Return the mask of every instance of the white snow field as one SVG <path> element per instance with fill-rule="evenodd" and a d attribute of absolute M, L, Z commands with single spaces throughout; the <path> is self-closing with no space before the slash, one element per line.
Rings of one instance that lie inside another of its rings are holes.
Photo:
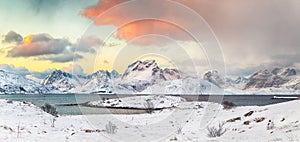
<path fill-rule="evenodd" d="M 117 99 L 111 99 L 103 100 L 88 102 L 88 105 L 95 106 L 99 106 L 118 107 L 127 107 L 142 108 L 146 108 L 147 101 L 151 102 L 153 104 L 153 108 L 169 108 L 173 107 L 178 106 L 180 102 L 184 101 L 184 99 L 180 97 L 167 96 L 159 95 L 150 95 L 148 96 L 139 96 L 129 97 Z"/>
<path fill-rule="evenodd" d="M 4 100 L 0 100 L 0 141 L 17 142 L 33 142 L 37 141 L 48 142 L 63 142 L 67 141 L 74 142 L 89 142 L 98 141 L 102 142 L 121 141 L 136 141 L 140 142 L 147 141 L 177 141 L 181 142 L 190 141 L 222 141 L 285 141 L 300 141 L 300 100 L 296 100 L 279 104 L 259 107 L 253 106 L 238 107 L 225 110 L 222 105 L 216 103 L 204 102 L 187 102 L 181 99 L 174 97 L 175 98 L 162 97 L 166 102 L 166 106 L 173 102 L 178 104 L 172 108 L 147 114 L 117 115 L 108 114 L 98 115 L 92 115 L 62 116 L 56 117 L 44 112 L 39 108 L 29 103 Z M 216 126 L 224 121 L 223 130 L 224 134 L 219 137 L 209 137 L 207 127 L 211 127 Z M 132 98 L 119 99 L 123 102 L 128 102 L 128 107 L 133 102 L 137 103 L 145 100 L 146 97 L 138 97 L 144 99 Z M 151 99 L 157 100 L 159 97 L 154 99 L 152 95 Z M 141 106 L 134 104 L 132 106 Z M 165 107 L 164 105 L 159 107 Z"/>

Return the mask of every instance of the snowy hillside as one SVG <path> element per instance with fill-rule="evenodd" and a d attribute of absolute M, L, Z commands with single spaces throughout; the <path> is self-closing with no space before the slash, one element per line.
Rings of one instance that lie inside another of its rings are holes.
<path fill-rule="evenodd" d="M 77 87 L 82 85 L 82 83 L 87 79 L 83 78 L 79 78 L 78 76 L 74 75 L 71 74 L 60 70 L 55 70 L 43 80 L 42 80 L 41 84 L 46 86 L 51 85 L 57 88 L 59 91 L 64 92 L 68 92 Z"/>
<path fill-rule="evenodd" d="M 159 139 L 160 141 L 171 142 L 177 141 L 181 142 L 186 141 L 229 141 L 233 142 L 248 141 L 299 141 L 300 125 L 300 113 L 294 109 L 300 107 L 299 100 L 292 101 L 279 104 L 257 107 L 259 106 L 253 106 L 237 107 L 229 110 L 223 109 L 223 106 L 215 103 L 203 102 L 179 102 L 176 107 L 160 111 L 156 111 L 150 114 L 112 115 L 113 114 L 91 115 L 65 116 L 54 117 L 33 105 L 20 102 L 12 102 L 5 100 L 0 100 L 0 141 L 40 141 L 47 142 L 58 141 L 56 142 L 71 141 L 75 142 L 86 141 L 93 142 L 99 141 L 103 142 L 118 141 L 154 141 Z M 224 133 L 219 137 L 210 137 L 208 127 L 213 127 L 218 128 L 218 124 L 225 122 L 221 129 Z M 115 133 L 109 133 L 110 127 L 108 127 L 109 122 L 116 127 Z"/>
<path fill-rule="evenodd" d="M 183 77 L 184 75 L 183 73 L 175 69 L 161 69 L 158 65 L 155 60 L 147 60 L 143 61 L 137 61 L 132 64 L 128 66 L 127 70 L 125 72 L 122 77 L 122 80 L 146 80 L 151 82 L 155 82 L 169 80 L 179 79 Z"/>
<path fill-rule="evenodd" d="M 153 104 L 153 108 L 169 108 L 174 107 L 180 105 L 178 104 L 185 101 L 183 98 L 179 97 L 159 95 L 150 95 L 148 96 L 138 96 L 122 98 L 113 99 L 109 99 L 96 101 L 88 102 L 87 104 L 91 106 L 97 106 L 116 107 L 128 107 L 139 108 L 143 108 L 147 107 L 144 105 L 148 102 L 150 102 Z"/>
<path fill-rule="evenodd" d="M 218 73 L 218 71 L 212 70 L 214 71 L 210 71 L 206 72 L 203 76 L 203 79 L 208 81 L 217 86 L 220 88 L 221 88 L 225 87 L 226 83 L 224 77 L 221 77 Z"/>
<path fill-rule="evenodd" d="M 89 93 L 93 94 L 98 93 L 111 93 L 115 92 L 113 88 L 114 88 L 113 84 L 116 79 L 120 78 L 121 75 L 118 72 L 114 71 L 110 72 L 101 70 L 87 76 L 87 79 L 89 79 L 80 86 L 76 86 L 78 87 L 72 92 L 77 93 Z"/>
<path fill-rule="evenodd" d="M 297 73 L 295 69 L 289 68 L 276 68 L 271 71 L 265 70 L 263 70 L 259 71 L 251 75 L 251 76 L 244 86 L 244 90 L 252 90 L 256 91 L 263 90 L 268 90 L 272 91 L 271 89 L 279 90 L 279 92 L 282 92 L 286 90 L 294 90 L 294 91 L 298 90 L 297 85 L 298 83 L 299 85 L 299 77 L 296 76 Z"/>
<path fill-rule="evenodd" d="M 128 67 L 125 72 L 122 76 L 121 80 L 118 83 L 118 88 L 124 88 L 128 90 L 130 90 L 134 92 L 140 92 L 147 88 L 147 87 L 160 82 L 171 80 L 179 79 L 185 77 L 186 75 L 180 71 L 179 71 L 175 69 L 161 69 L 158 65 L 155 60 L 146 60 L 144 61 L 137 61 L 130 65 Z"/>
<path fill-rule="evenodd" d="M 26 78 L 19 75 L 14 74 L 10 73 L 0 70 L 0 94 L 13 94 L 17 93 L 32 94 L 42 94 L 54 92 L 56 91 L 55 88 L 51 87 L 52 86 L 46 87 L 32 80 Z"/>
<path fill-rule="evenodd" d="M 233 78 L 226 77 L 219 75 L 217 71 L 208 71 L 203 75 L 203 79 L 204 79 L 217 86 L 224 89 L 225 94 L 300 94 L 300 78 L 297 74 L 296 69 L 290 68 L 275 68 L 271 71 L 267 70 L 261 70 L 256 72 L 252 74 L 249 78 L 241 76 L 235 79 Z"/>
<path fill-rule="evenodd" d="M 141 94 L 206 94 L 217 93 L 217 91 L 220 95 L 222 91 L 223 90 L 213 84 L 209 83 L 208 81 L 193 77 L 187 77 L 183 79 L 180 79 L 172 80 L 160 82 L 151 86 L 148 87 L 148 88 L 141 92 Z"/>

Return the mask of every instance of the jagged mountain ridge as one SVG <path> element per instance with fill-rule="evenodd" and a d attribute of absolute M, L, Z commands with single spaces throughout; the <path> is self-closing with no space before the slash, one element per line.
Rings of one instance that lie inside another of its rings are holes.
<path fill-rule="evenodd" d="M 53 93 L 57 93 L 53 87 L 54 86 L 47 86 L 47 87 L 36 82 L 19 75 L 0 70 L 0 94 L 42 94 Z"/>
<path fill-rule="evenodd" d="M 100 70 L 92 74 L 86 76 L 82 76 L 74 75 L 57 70 L 53 72 L 41 82 L 44 85 L 52 84 L 62 92 L 66 92 L 68 91 L 74 93 L 92 93 L 90 94 L 99 93 L 133 93 L 140 92 L 152 85 L 159 82 L 169 80 L 180 79 L 187 75 L 175 69 L 161 69 L 158 65 L 155 60 L 146 60 L 144 61 L 137 61 L 130 65 L 129 65 L 127 69 L 123 75 L 119 74 L 118 72 L 114 70 L 110 72 L 108 71 Z"/>
<path fill-rule="evenodd" d="M 122 80 L 130 79 L 137 80 L 146 80 L 152 82 L 164 81 L 169 80 L 179 79 L 184 77 L 185 76 L 184 73 L 183 73 L 176 69 L 171 69 L 165 68 L 167 69 L 161 69 L 158 65 L 155 60 L 146 60 L 144 61 L 137 61 L 130 65 L 128 67 L 125 72 L 122 76 Z"/>
<path fill-rule="evenodd" d="M 88 94 L 99 93 L 116 93 L 120 94 L 137 93 L 170 93 L 179 94 L 177 93 L 195 94 L 208 93 L 207 88 L 218 90 L 219 89 L 227 90 L 227 92 L 234 94 L 253 94 L 272 91 L 280 91 L 280 90 L 292 92 L 295 90 L 300 90 L 300 78 L 297 74 L 297 70 L 290 68 L 276 68 L 270 71 L 266 70 L 257 71 L 249 77 L 245 77 L 241 76 L 235 79 L 221 76 L 217 71 L 209 71 L 203 74 L 202 80 L 198 77 L 189 76 L 175 69 L 161 69 L 158 65 L 155 60 L 147 60 L 143 61 L 137 61 L 128 66 L 124 74 L 120 74 L 116 71 L 105 71 L 101 70 L 89 75 L 74 75 L 57 69 L 50 74 L 40 83 L 34 81 L 21 76 L 8 73 L 1 71 L 0 82 L 0 93 L 4 93 L 11 94 L 15 93 L 34 94 L 61 93 L 84 93 Z"/>
<path fill-rule="evenodd" d="M 250 89 L 271 88 L 269 87 L 279 88 L 285 86 L 290 86 L 285 84 L 291 81 L 293 76 L 296 76 L 296 70 L 291 68 L 276 68 L 271 71 L 265 70 L 261 70 L 256 72 L 249 77 L 249 79 L 245 85 L 243 89 L 245 90 Z"/>
<path fill-rule="evenodd" d="M 114 70 L 112 72 L 101 70 L 98 71 L 86 77 L 88 80 L 82 84 L 83 85 L 77 87 L 74 91 L 74 93 L 80 92 L 81 93 L 113 93 L 113 84 L 115 80 L 121 77 L 121 74 Z"/>
<path fill-rule="evenodd" d="M 125 89 L 130 90 L 134 92 L 140 92 L 153 85 L 160 82 L 184 78 L 186 75 L 182 72 L 176 69 L 169 69 L 167 68 L 163 69 L 159 67 L 155 60 L 147 60 L 143 61 L 137 61 L 128 66 L 128 67 L 125 72 L 122 76 L 117 86 L 118 88 L 123 90 Z"/>
<path fill-rule="evenodd" d="M 41 84 L 46 86 L 51 85 L 57 88 L 57 90 L 61 91 L 62 92 L 67 92 L 77 87 L 78 86 L 82 85 L 83 82 L 86 81 L 86 78 L 82 76 L 79 76 L 75 75 L 59 70 L 55 70 L 44 79 L 41 82 Z"/>

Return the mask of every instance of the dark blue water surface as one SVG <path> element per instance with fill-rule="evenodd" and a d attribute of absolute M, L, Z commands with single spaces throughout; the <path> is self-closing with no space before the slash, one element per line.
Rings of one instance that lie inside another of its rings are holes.
<path fill-rule="evenodd" d="M 40 107 L 46 103 L 48 103 L 56 106 L 57 110 L 60 114 L 67 115 L 93 114 L 101 114 L 108 111 L 100 108 L 95 108 L 79 106 L 58 106 L 56 105 L 62 104 L 77 104 L 84 103 L 89 101 L 93 101 L 100 100 L 104 98 L 113 98 L 122 97 L 135 96 L 133 95 L 102 95 L 70 94 L 62 94 L 40 95 L 19 95 L 0 95 L 0 99 L 6 99 L 16 101 L 23 101 L 30 102 Z M 292 100 L 294 99 L 272 99 L 274 95 L 229 95 L 221 96 L 215 95 L 211 96 L 207 95 L 179 95 L 189 101 L 206 101 L 219 102 L 228 101 L 232 102 L 238 106 L 262 106 L 266 105 L 279 103 Z M 279 96 L 300 97 L 300 95 L 275 95 Z"/>

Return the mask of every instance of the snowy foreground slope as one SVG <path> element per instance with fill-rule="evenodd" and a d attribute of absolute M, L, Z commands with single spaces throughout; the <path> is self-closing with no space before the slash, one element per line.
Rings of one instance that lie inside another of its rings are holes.
<path fill-rule="evenodd" d="M 66 116 L 60 116 L 56 118 L 53 126 L 54 117 L 42 111 L 33 105 L 20 102 L 10 102 L 6 100 L 0 100 L 0 141 L 50 141 L 55 141 L 59 142 L 70 141 L 99 141 L 103 142 L 110 141 L 206 141 L 300 141 L 300 110 L 300 100 L 260 107 L 256 106 L 238 107 L 230 110 L 224 110 L 222 106 L 216 103 L 200 102 L 186 102 L 182 99 L 177 107 L 170 109 L 155 112 L 151 114 L 121 115 L 112 115 L 108 114 L 98 115 Z M 220 122 L 226 122 L 224 126 L 225 133 L 221 137 L 213 138 L 208 137 L 207 125 L 208 127 L 216 126 Z M 106 128 L 109 121 L 117 128 L 115 134 L 108 134 Z M 267 127 L 271 121 L 272 127 Z"/>

